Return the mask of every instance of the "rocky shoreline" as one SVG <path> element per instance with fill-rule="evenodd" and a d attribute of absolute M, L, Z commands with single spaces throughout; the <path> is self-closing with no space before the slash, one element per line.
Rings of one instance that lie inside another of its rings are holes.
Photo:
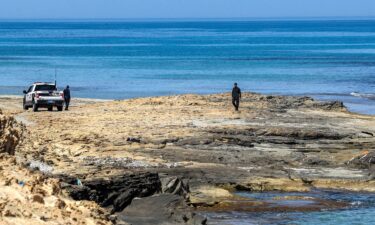
<path fill-rule="evenodd" d="M 18 183 L 23 182 L 25 186 L 49 185 L 52 180 L 58 187 L 59 192 L 43 192 L 42 199 L 45 206 L 45 199 L 55 196 L 54 210 L 62 214 L 68 209 L 74 213 L 74 207 L 67 207 L 70 203 L 85 204 L 89 202 L 91 207 L 83 206 L 75 211 L 98 211 L 91 219 L 95 223 L 124 224 L 204 224 L 208 221 L 197 212 L 204 210 L 237 210 L 241 205 L 233 191 L 260 191 L 307 192 L 314 188 L 328 188 L 352 191 L 375 191 L 375 117 L 350 113 L 341 102 L 320 102 L 308 97 L 268 96 L 252 93 L 244 93 L 240 112 L 233 111 L 230 100 L 230 94 L 188 95 L 159 97 L 103 102 L 81 99 L 74 101 L 71 111 L 62 113 L 42 111 L 37 113 L 21 111 L 21 99 L 10 97 L 0 98 L 2 108 L 0 150 L 3 156 L 1 164 L 4 179 L 10 176 L 17 180 L 2 182 L 0 190 L 13 189 L 32 196 L 33 190 L 29 193 Z M 6 209 L 11 203 L 16 209 L 18 200 L 11 201 L 4 193 L 0 198 L 0 210 L 3 216 L 0 221 L 11 224 L 20 219 L 42 224 L 53 221 L 54 217 L 44 220 L 35 216 L 26 217 L 21 213 L 5 214 Z M 18 171 L 43 178 L 41 182 L 35 180 L 27 182 L 25 178 L 4 170 L 13 168 Z M 312 210 L 341 207 L 340 203 L 317 201 Z M 74 221 L 68 216 L 59 216 L 61 223 L 90 224 L 81 216 Z M 270 209 L 267 205 L 259 206 L 259 202 L 247 202 L 245 208 L 249 211 Z M 65 205 L 58 207 L 57 199 L 64 201 Z M 26 198 L 25 202 L 34 202 Z M 14 162 L 9 165 L 9 159 Z"/>

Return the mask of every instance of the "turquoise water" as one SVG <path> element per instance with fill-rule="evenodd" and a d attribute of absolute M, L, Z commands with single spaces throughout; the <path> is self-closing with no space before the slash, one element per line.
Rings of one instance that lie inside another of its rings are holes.
<path fill-rule="evenodd" d="M 57 68 L 59 86 L 71 85 L 74 96 L 117 99 L 147 96 L 193 93 L 213 93 L 229 91 L 233 82 L 237 82 L 244 91 L 278 94 L 307 95 L 322 99 L 343 100 L 354 112 L 375 113 L 375 20 L 352 21 L 197 21 L 191 22 L 185 21 L 95 21 L 90 22 L 80 21 L 28 21 L 0 21 L 0 94 L 19 94 L 30 82 L 54 80 L 54 69 Z"/>
<path fill-rule="evenodd" d="M 375 194 L 367 193 L 360 193 L 344 192 L 324 190 L 316 190 L 310 193 L 255 193 L 243 192 L 238 194 L 244 197 L 265 201 L 272 201 L 271 199 L 277 196 L 308 196 L 317 198 L 349 203 L 349 206 L 343 209 L 337 210 L 329 210 L 310 212 L 275 212 L 253 213 L 246 212 L 214 213 L 208 213 L 209 225 L 240 225 L 269 224 L 285 224 L 312 225 L 325 224 L 334 225 L 338 224 L 342 225 L 365 224 L 375 224 Z M 281 201 L 281 204 L 288 205 L 300 206 L 311 204 L 308 200 L 297 201 L 290 200 L 286 201 Z"/>

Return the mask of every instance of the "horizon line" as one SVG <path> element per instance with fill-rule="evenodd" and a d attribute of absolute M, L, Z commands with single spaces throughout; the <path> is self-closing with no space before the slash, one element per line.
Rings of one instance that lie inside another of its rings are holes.
<path fill-rule="evenodd" d="M 136 18 L 1 18 L 0 16 L 0 21 L 274 21 L 276 20 L 285 21 L 292 20 L 290 21 L 307 20 L 374 20 L 375 16 L 326 16 L 324 17 L 206 17 L 198 18 L 190 17 L 182 18 L 184 17 L 178 18 L 140 18 L 142 17 Z"/>

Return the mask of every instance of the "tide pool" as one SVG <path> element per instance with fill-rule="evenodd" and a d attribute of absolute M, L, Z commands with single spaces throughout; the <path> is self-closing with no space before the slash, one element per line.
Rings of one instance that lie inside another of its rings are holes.
<path fill-rule="evenodd" d="M 301 197 L 301 196 L 347 203 L 347 207 L 340 209 L 328 209 L 320 211 L 300 212 L 284 212 L 280 211 L 260 212 L 239 212 L 217 213 L 209 213 L 205 214 L 209 219 L 209 225 L 243 225 L 276 224 L 305 225 L 328 224 L 352 225 L 353 224 L 375 224 L 375 194 L 371 193 L 361 193 L 326 190 L 320 190 L 318 189 L 308 193 L 290 193 L 270 192 L 258 193 L 246 192 L 236 193 L 241 196 L 261 201 L 268 201 L 282 205 L 287 206 L 302 207 L 311 204 L 312 200 L 272 200 L 278 197 L 294 196 Z"/>

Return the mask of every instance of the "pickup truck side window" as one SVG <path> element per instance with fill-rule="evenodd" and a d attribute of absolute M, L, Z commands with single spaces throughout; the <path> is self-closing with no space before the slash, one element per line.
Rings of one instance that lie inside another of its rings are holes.
<path fill-rule="evenodd" d="M 28 93 L 30 93 L 32 90 L 33 86 L 30 86 L 27 92 Z"/>

